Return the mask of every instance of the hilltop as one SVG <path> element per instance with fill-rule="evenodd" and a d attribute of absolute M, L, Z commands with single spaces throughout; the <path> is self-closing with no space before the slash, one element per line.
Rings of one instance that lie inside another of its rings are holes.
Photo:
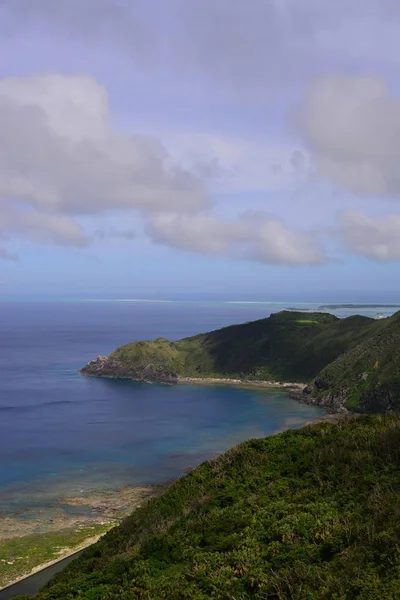
<path fill-rule="evenodd" d="M 341 420 L 337 424 L 325 423 L 290 431 L 263 439 L 247 441 L 199 467 L 175 482 L 168 490 L 139 509 L 73 562 L 34 598 L 38 600 L 114 600 L 207 600 L 211 598 L 233 600 L 255 599 L 338 600 L 397 600 L 400 595 L 400 557 L 398 524 L 400 520 L 400 418 L 396 416 L 365 416 Z"/>
<path fill-rule="evenodd" d="M 83 368 L 81 372 L 90 376 L 128 378 L 141 381 L 159 381 L 165 383 L 176 383 L 182 378 L 226 378 L 250 381 L 305 382 L 304 393 L 296 396 L 299 400 L 324 405 L 334 411 L 353 410 L 367 412 L 388 412 L 400 406 L 400 312 L 387 319 L 377 320 L 361 316 L 354 316 L 342 319 L 326 313 L 310 313 L 283 311 L 261 320 L 232 326 L 172 342 L 162 338 L 152 341 L 139 341 L 120 347 L 108 357 L 100 357 Z"/>

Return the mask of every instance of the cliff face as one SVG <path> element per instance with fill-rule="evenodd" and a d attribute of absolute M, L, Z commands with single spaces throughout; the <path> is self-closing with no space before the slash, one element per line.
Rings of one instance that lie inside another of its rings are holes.
<path fill-rule="evenodd" d="M 295 392 L 290 394 L 291 397 L 305 404 L 323 407 L 327 409 L 331 413 L 338 413 L 345 414 L 350 412 L 346 406 L 349 396 L 347 390 L 338 391 L 334 393 L 330 392 L 326 392 L 322 395 L 318 395 L 318 391 L 315 387 L 310 385 L 305 388 L 302 392 Z"/>
<path fill-rule="evenodd" d="M 171 371 L 161 366 L 155 366 L 151 364 L 143 365 L 138 365 L 127 363 L 105 356 L 98 356 L 96 360 L 91 361 L 79 372 L 83 375 L 93 377 L 100 377 L 118 379 L 126 379 L 144 382 L 157 382 L 167 384 L 175 384 L 178 380 L 177 375 Z"/>

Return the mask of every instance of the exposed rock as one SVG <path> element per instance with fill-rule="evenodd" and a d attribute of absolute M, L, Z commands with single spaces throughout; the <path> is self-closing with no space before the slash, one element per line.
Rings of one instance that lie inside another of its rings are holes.
<path fill-rule="evenodd" d="M 91 361 L 79 372 L 85 376 L 121 379 L 125 379 L 146 382 L 155 382 L 167 384 L 175 384 L 179 381 L 177 375 L 168 369 L 161 367 L 155 367 L 151 364 L 145 365 L 133 365 L 116 360 L 106 356 L 98 356 L 96 360 Z"/>
<path fill-rule="evenodd" d="M 317 395 L 319 391 L 317 387 L 315 390 L 312 386 L 306 386 L 301 393 L 291 393 L 290 397 L 305 404 L 323 407 L 327 409 L 331 413 L 338 413 L 345 414 L 349 413 L 345 406 L 348 396 L 347 390 L 333 393 L 333 392 L 320 396 Z"/>

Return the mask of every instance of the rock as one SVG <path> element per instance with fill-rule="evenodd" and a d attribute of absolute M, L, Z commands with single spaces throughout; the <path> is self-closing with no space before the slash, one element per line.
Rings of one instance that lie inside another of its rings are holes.
<path fill-rule="evenodd" d="M 106 356 L 98 356 L 96 360 L 91 361 L 79 372 L 86 376 L 120 379 L 124 379 L 147 382 L 155 382 L 169 384 L 175 384 L 179 381 L 176 374 L 166 368 L 149 364 L 144 366 L 131 364 L 116 360 Z"/>
<path fill-rule="evenodd" d="M 314 390 L 311 386 L 307 386 L 301 393 L 291 392 L 290 397 L 305 404 L 323 407 L 327 409 L 329 413 L 335 414 L 337 413 L 346 414 L 350 412 L 345 408 L 345 404 L 348 398 L 348 393 L 346 389 L 341 392 L 329 393 L 322 396 L 313 395 Z"/>
<path fill-rule="evenodd" d="M 314 384 L 316 389 L 319 390 L 327 390 L 329 387 L 329 385 L 320 378 L 319 378 L 315 380 Z"/>

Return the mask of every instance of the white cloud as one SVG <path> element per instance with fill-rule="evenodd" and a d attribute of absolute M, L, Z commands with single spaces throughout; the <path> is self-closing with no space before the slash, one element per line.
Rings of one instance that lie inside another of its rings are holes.
<path fill-rule="evenodd" d="M 391 94 L 385 82 L 378 77 L 354 76 L 333 76 L 318 80 L 311 85 L 305 98 L 296 114 L 295 120 L 298 129 L 314 156 L 321 173 L 340 186 L 360 195 L 400 197 L 400 172 L 398 167 L 400 158 L 400 99 Z"/>
<path fill-rule="evenodd" d="M 154 241 L 169 245 L 173 247 L 213 256 L 226 257 L 242 260 L 251 260 L 269 264 L 302 265 L 307 264 L 312 265 L 324 263 L 325 259 L 322 248 L 318 241 L 313 234 L 289 228 L 277 218 L 262 212 L 247 212 L 237 219 L 233 220 L 221 220 L 212 214 L 192 216 L 156 215 L 152 218 L 148 226 L 147 231 Z"/>
<path fill-rule="evenodd" d="M 88 240 L 78 219 L 82 215 L 105 214 L 121 210 L 194 212 L 211 204 L 199 178 L 171 162 L 165 149 L 159 141 L 151 137 L 121 134 L 113 129 L 110 123 L 106 90 L 89 76 L 42 75 L 23 78 L 8 78 L 0 81 L 0 233 L 25 237 L 41 243 L 52 243 L 85 246 Z"/>
<path fill-rule="evenodd" d="M 392 214 L 379 217 L 371 217 L 359 211 L 353 211 L 341 215 L 339 234 L 350 252 L 359 255 L 375 260 L 382 261 L 396 261 L 400 260 L 400 214 Z"/>
<path fill-rule="evenodd" d="M 159 141 L 150 137 L 123 135 L 112 129 L 109 120 L 106 90 L 89 76 L 73 76 L 49 75 L 24 78 L 10 78 L 0 81 L 0 195 L 35 206 L 40 210 L 87 214 L 119 209 L 134 208 L 148 210 L 168 210 L 191 211 L 207 206 L 208 200 L 199 179 L 177 167 L 171 169 L 167 165 L 168 154 Z"/>
<path fill-rule="evenodd" d="M 20 237 L 32 240 L 39 243 L 52 243 L 67 246 L 85 247 L 89 241 L 80 224 L 70 216 L 66 215 L 41 213 L 33 209 L 24 209 L 8 201 L 3 201 L 0 205 L 0 234 L 3 238 L 12 237 Z"/>

